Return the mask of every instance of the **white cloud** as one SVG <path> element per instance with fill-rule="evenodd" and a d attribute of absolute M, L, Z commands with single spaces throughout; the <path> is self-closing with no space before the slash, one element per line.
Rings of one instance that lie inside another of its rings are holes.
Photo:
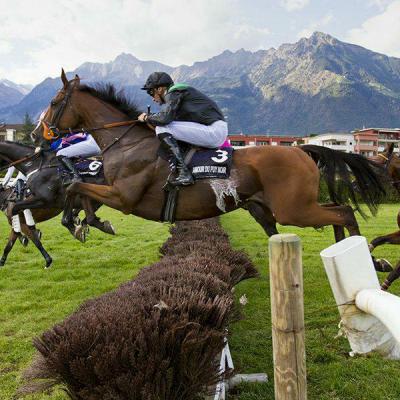
<path fill-rule="evenodd" d="M 4 55 L 8 53 L 12 50 L 12 45 L 10 43 L 3 40 L 0 40 L 0 55 Z"/>
<path fill-rule="evenodd" d="M 361 27 L 350 30 L 344 39 L 372 50 L 392 56 L 400 57 L 400 0 L 397 0 L 390 3 L 381 14 L 370 18 L 363 23 Z"/>
<path fill-rule="evenodd" d="M 85 61 L 108 62 L 123 52 L 131 53 L 143 60 L 152 59 L 170 65 L 190 64 L 211 57 L 228 48 L 233 51 L 243 47 L 250 50 L 256 50 L 265 45 L 270 32 L 265 27 L 255 28 L 251 21 L 246 21 L 239 6 L 239 0 L 176 0 L 172 1 L 158 0 L 71 0 L 56 3 L 52 0 L 36 0 L 35 2 L 0 0 L 0 8 L 7 8 L 7 18 L 3 18 L 0 27 L 0 52 L 7 50 L 10 58 L 0 62 L 1 77 L 20 82 L 36 83 L 45 77 L 58 75 L 62 65 L 67 70 L 73 70 Z M 1 6 L 6 1 L 8 6 Z"/>
<path fill-rule="evenodd" d="M 296 34 L 298 39 L 311 36 L 313 32 L 323 30 L 333 19 L 333 18 L 332 14 L 328 14 L 321 19 L 321 20 L 314 22 L 306 28 L 305 28 Z"/>
<path fill-rule="evenodd" d="M 310 0 L 281 0 L 281 5 L 289 12 L 301 9 L 308 5 Z"/>

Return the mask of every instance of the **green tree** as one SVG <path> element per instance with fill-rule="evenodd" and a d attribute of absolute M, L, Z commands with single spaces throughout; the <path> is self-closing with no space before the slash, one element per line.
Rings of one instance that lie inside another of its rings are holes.
<path fill-rule="evenodd" d="M 27 112 L 24 117 L 24 120 L 23 125 L 21 131 L 22 135 L 22 139 L 21 142 L 25 144 L 32 144 L 32 141 L 30 135 L 33 130 L 34 130 L 35 126 L 33 123 L 31 116 Z"/>

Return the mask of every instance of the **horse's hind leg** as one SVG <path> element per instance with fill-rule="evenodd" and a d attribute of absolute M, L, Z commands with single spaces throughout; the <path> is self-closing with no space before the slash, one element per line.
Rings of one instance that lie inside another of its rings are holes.
<path fill-rule="evenodd" d="M 14 245 L 16 240 L 20 234 L 16 233 L 12 228 L 11 230 L 8 241 L 4 249 L 3 254 L 0 260 L 0 267 L 4 266 L 6 262 L 8 255 L 12 249 Z"/>
<path fill-rule="evenodd" d="M 115 235 L 115 230 L 111 222 L 107 221 L 101 221 L 99 217 L 96 216 L 92 201 L 87 197 L 83 197 L 81 201 L 86 215 L 86 220 L 89 225 L 94 227 L 100 230 L 105 233 Z"/>
<path fill-rule="evenodd" d="M 278 231 L 276 227 L 276 221 L 270 210 L 266 207 L 260 203 L 255 201 L 250 201 L 244 205 L 243 208 L 248 210 L 251 215 L 262 227 L 268 236 L 270 237 L 275 234 L 278 234 Z"/>
<path fill-rule="evenodd" d="M 324 226 L 333 225 L 337 232 L 344 227 L 349 231 L 350 235 L 359 235 L 360 233 L 357 221 L 356 221 L 354 213 L 350 206 L 328 206 L 324 207 L 315 202 L 310 204 L 302 204 L 296 203 L 292 204 L 284 203 L 275 211 L 275 215 L 277 222 L 283 225 L 292 225 L 302 227 L 310 227 L 319 228 Z"/>
<path fill-rule="evenodd" d="M 21 227 L 23 232 L 24 232 L 29 239 L 33 242 L 40 252 L 44 258 L 46 262 L 45 268 L 49 268 L 50 267 L 52 263 L 52 259 L 51 257 L 44 248 L 39 238 L 39 232 L 35 227 L 35 226 L 22 225 Z"/>

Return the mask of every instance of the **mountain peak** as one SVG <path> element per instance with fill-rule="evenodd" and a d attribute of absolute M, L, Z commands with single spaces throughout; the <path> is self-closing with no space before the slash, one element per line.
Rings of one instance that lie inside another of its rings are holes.
<path fill-rule="evenodd" d="M 136 57 L 129 53 L 125 53 L 123 52 L 115 58 L 114 63 L 136 63 L 140 60 L 136 58 Z"/>
<path fill-rule="evenodd" d="M 310 41 L 314 44 L 334 44 L 338 42 L 339 41 L 332 36 L 323 32 L 317 31 L 316 31 L 310 36 L 311 37 L 307 40 Z"/>

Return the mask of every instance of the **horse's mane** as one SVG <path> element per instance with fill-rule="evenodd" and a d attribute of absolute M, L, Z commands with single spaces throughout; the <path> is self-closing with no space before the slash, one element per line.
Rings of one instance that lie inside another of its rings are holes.
<path fill-rule="evenodd" d="M 142 112 L 137 105 L 127 98 L 123 90 L 117 90 L 113 84 L 109 83 L 98 83 L 93 86 L 83 85 L 79 87 L 79 91 L 88 93 L 101 100 L 113 106 L 126 115 L 132 119 L 136 119 Z"/>

